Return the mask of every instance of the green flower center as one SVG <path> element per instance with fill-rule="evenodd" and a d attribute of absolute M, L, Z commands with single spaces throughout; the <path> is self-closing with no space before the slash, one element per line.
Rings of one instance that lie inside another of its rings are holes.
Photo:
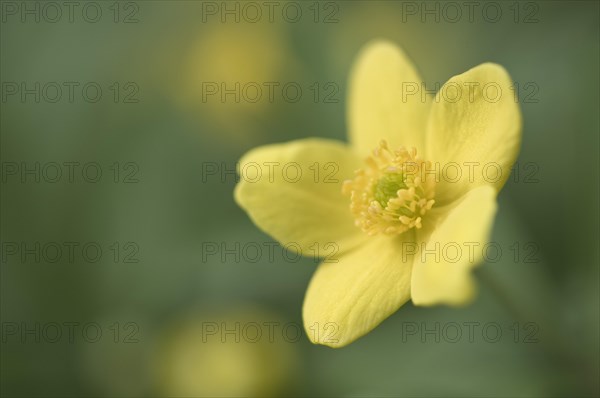
<path fill-rule="evenodd" d="M 397 173 L 389 173 L 385 174 L 378 180 L 374 186 L 373 190 L 374 199 L 383 207 L 381 208 L 386 208 L 389 200 L 397 197 L 398 190 L 407 188 L 404 179 L 404 174 L 395 172 Z"/>

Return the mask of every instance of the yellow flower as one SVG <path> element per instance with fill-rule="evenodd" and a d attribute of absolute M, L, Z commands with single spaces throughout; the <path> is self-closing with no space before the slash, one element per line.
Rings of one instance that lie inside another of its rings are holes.
<path fill-rule="evenodd" d="M 235 309 L 225 309 L 220 315 L 204 313 L 199 309 L 185 313 L 167 324 L 156 342 L 155 356 L 151 358 L 153 366 L 153 379 L 156 383 L 157 395 L 170 397 L 275 397 L 283 395 L 294 374 L 297 355 L 294 345 L 287 340 L 282 330 L 285 323 L 276 315 L 254 306 L 239 306 Z M 289 335 L 294 339 L 293 331 Z"/>
<path fill-rule="evenodd" d="M 241 179 L 235 190 L 235 199 L 256 225 L 282 243 L 294 242 L 304 255 L 314 254 L 316 245 L 336 244 L 335 258 L 323 261 L 310 282 L 303 306 L 303 318 L 307 334 L 314 343 L 342 347 L 365 335 L 410 299 L 418 306 L 439 304 L 460 305 L 468 302 L 475 292 L 470 270 L 483 259 L 482 247 L 487 243 L 496 210 L 496 196 L 507 179 L 520 147 L 521 121 L 519 108 L 510 90 L 511 79 L 500 65 L 485 63 L 450 79 L 434 97 L 422 92 L 421 79 L 410 61 L 398 47 L 385 41 L 374 41 L 360 53 L 350 77 L 348 108 L 349 145 L 331 140 L 314 138 L 254 148 L 239 161 Z M 457 246 L 464 248 L 460 256 L 439 251 Z M 257 176 L 257 165 L 262 173 Z"/>

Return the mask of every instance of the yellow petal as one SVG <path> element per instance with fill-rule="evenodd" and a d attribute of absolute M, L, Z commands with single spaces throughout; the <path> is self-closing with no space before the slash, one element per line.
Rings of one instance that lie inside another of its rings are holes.
<path fill-rule="evenodd" d="M 412 277 L 411 296 L 414 304 L 424 306 L 443 303 L 451 305 L 465 304 L 473 297 L 474 287 L 470 273 L 471 269 L 482 261 L 485 246 L 488 241 L 496 210 L 495 191 L 491 186 L 482 186 L 470 191 L 447 209 L 446 216 L 441 219 L 431 234 L 419 246 L 420 251 L 415 257 Z"/>
<path fill-rule="evenodd" d="M 423 155 L 426 125 L 429 101 L 427 96 L 422 97 L 422 80 L 411 62 L 401 49 L 389 42 L 377 40 L 369 44 L 361 51 L 351 73 L 349 84 L 348 114 L 349 137 L 352 144 L 362 156 L 367 155 L 376 148 L 382 139 L 387 140 L 393 149 L 399 146 L 414 147 Z"/>
<path fill-rule="evenodd" d="M 314 256 L 318 250 L 320 256 L 328 256 L 347 250 L 366 237 L 353 223 L 354 219 L 349 209 L 349 199 L 341 194 L 341 187 L 344 180 L 352 177 L 355 170 L 360 167 L 361 162 L 348 146 L 336 141 L 321 139 L 305 139 L 281 144 L 268 145 L 250 150 L 239 162 L 240 181 L 236 187 L 234 195 L 237 203 L 245 210 L 256 225 L 291 250 L 301 249 L 301 255 Z"/>
<path fill-rule="evenodd" d="M 371 237 L 365 244 L 353 251 L 342 256 L 338 263 L 325 263 L 321 264 L 312 279 L 307 291 L 303 308 L 303 316 L 306 333 L 313 343 L 337 347 L 345 346 L 369 332 L 406 302 L 410 296 L 410 279 L 412 264 L 412 256 L 404 253 L 406 244 L 414 245 L 414 233 L 407 233 L 396 237 L 378 236 Z"/>
<path fill-rule="evenodd" d="M 512 82 L 510 77 L 503 67 L 487 62 L 451 79 L 438 91 L 432 106 L 427 128 L 427 152 L 429 159 L 437 163 L 442 175 L 438 187 L 439 193 L 435 199 L 440 203 L 447 202 L 462 195 L 469 189 L 484 184 L 492 185 L 499 191 L 507 179 L 519 151 L 521 139 L 521 119 L 520 110 L 511 88 Z"/>

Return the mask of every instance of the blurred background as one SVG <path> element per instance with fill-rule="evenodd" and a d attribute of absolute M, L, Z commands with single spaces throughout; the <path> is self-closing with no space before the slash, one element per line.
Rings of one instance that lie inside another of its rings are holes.
<path fill-rule="evenodd" d="M 202 2 L 198 1 L 76 2 L 1 1 L 0 77 L 2 82 L 1 127 L 1 386 L 1 396 L 599 396 L 598 150 L 599 146 L 599 2 L 593 1 L 478 2 L 471 9 L 460 3 L 383 1 L 293 2 Z M 417 308 L 407 304 L 366 337 L 341 350 L 311 345 L 302 329 L 301 308 L 306 287 L 318 263 L 312 258 L 296 259 L 257 229 L 233 200 L 235 163 L 245 151 L 260 145 L 314 136 L 344 140 L 347 76 L 358 50 L 372 38 L 386 38 L 400 44 L 416 64 L 430 89 L 484 61 L 502 63 L 515 81 L 524 118 L 523 143 L 516 173 L 499 196 L 499 209 L 492 237 L 505 254 L 476 271 L 481 292 L 469 308 Z M 263 88 L 262 97 L 256 100 L 256 84 Z M 221 82 L 229 92 L 221 101 Z M 274 87 L 270 99 L 265 82 Z"/>

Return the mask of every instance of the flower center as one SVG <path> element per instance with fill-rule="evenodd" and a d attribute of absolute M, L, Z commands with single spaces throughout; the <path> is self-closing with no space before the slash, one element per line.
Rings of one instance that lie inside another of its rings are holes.
<path fill-rule="evenodd" d="M 404 177 L 403 173 L 390 172 L 392 173 L 385 173 L 375 184 L 373 194 L 374 192 L 374 198 L 382 207 L 386 207 L 389 200 L 397 196 L 398 190 L 408 188 L 404 181 Z"/>
<path fill-rule="evenodd" d="M 373 151 L 373 155 L 365 159 L 368 166 L 355 172 L 355 178 L 344 182 L 343 193 L 350 195 L 350 208 L 356 219 L 355 224 L 371 236 L 380 233 L 393 235 L 402 233 L 412 228 L 422 228 L 422 218 L 435 202 L 433 198 L 435 193 L 435 175 L 429 171 L 432 164 L 417 157 L 415 147 L 410 150 L 402 147 L 392 151 L 388 147 L 387 142 L 382 141 L 379 146 Z"/>

